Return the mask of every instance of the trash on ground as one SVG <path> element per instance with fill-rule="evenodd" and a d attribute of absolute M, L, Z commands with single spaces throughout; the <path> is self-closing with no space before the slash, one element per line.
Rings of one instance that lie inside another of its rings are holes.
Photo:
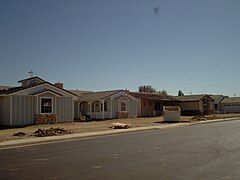
<path fill-rule="evenodd" d="M 41 137 L 51 136 L 60 135 L 68 134 L 72 133 L 68 130 L 63 129 L 65 128 L 51 128 L 47 129 L 39 129 L 32 134 L 32 136 Z"/>
<path fill-rule="evenodd" d="M 192 121 L 206 121 L 206 118 L 205 117 L 201 115 L 196 115 L 198 116 L 194 116 L 192 119 Z"/>
<path fill-rule="evenodd" d="M 131 124 L 117 123 L 111 123 L 112 126 L 110 127 L 113 129 L 127 129 L 132 127 L 132 125 Z"/>
<path fill-rule="evenodd" d="M 11 136 L 17 136 L 21 137 L 26 135 L 26 133 L 22 132 L 19 132 L 15 133 Z"/>

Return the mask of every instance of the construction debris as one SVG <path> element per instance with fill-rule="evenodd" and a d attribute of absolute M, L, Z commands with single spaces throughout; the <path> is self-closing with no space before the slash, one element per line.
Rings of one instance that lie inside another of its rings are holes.
<path fill-rule="evenodd" d="M 60 135 L 68 134 L 72 133 L 68 130 L 63 129 L 65 128 L 50 128 L 48 129 L 38 129 L 38 130 L 34 132 L 32 136 L 41 137 L 51 136 Z"/>
<path fill-rule="evenodd" d="M 127 129 L 132 127 L 132 125 L 131 124 L 117 123 L 111 123 L 112 126 L 109 128 L 116 129 Z"/>
<path fill-rule="evenodd" d="M 206 121 L 206 118 L 202 115 L 196 115 L 198 116 L 194 116 L 191 120 L 192 121 Z"/>
<path fill-rule="evenodd" d="M 26 133 L 22 132 L 19 132 L 15 133 L 11 136 L 17 136 L 21 137 L 26 135 Z"/>

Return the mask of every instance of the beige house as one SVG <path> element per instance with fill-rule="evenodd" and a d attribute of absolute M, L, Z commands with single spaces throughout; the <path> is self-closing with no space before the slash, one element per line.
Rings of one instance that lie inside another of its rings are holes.
<path fill-rule="evenodd" d="M 70 91 L 80 95 L 77 107 L 79 107 L 75 109 L 75 115 L 79 118 L 82 116 L 88 116 L 92 118 L 93 119 L 103 119 L 122 118 L 131 117 L 131 118 L 140 116 L 141 112 L 141 104 L 140 100 L 134 97 L 127 92 L 128 91 L 120 90 L 105 91 L 97 92 L 85 92 L 73 91 L 74 90 Z"/>
<path fill-rule="evenodd" d="M 171 96 L 165 97 L 158 93 L 137 92 L 136 92 L 130 92 L 131 95 L 141 100 L 141 116 L 143 117 L 147 117 L 158 116 L 162 115 L 163 110 L 163 106 L 177 106 L 179 105 L 179 101 L 172 98 L 170 97 Z"/>
<path fill-rule="evenodd" d="M 173 98 L 179 101 L 179 105 L 181 110 L 181 114 L 184 115 L 196 115 L 205 114 L 209 114 L 213 112 L 212 104 L 213 100 L 209 95 L 203 94 L 201 95 L 192 95 L 178 96 L 174 96 Z"/>
<path fill-rule="evenodd" d="M 225 98 L 220 102 L 220 106 L 222 110 L 222 112 L 227 113 L 240 113 L 240 97 L 227 97 L 229 98 Z"/>
<path fill-rule="evenodd" d="M 36 117 L 40 116 L 43 117 L 49 117 L 54 116 L 57 122 L 62 122 L 73 121 L 74 117 L 74 102 L 78 102 L 78 96 L 75 94 L 64 89 L 61 83 L 52 84 L 38 77 L 33 77 L 17 81 L 22 84 L 16 87 L 4 88 L 0 89 L 0 125 L 12 126 L 16 126 L 27 125 L 36 123 Z"/>

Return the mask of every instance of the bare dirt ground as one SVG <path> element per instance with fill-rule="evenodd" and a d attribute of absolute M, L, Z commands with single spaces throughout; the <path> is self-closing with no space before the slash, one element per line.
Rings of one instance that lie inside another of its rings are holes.
<path fill-rule="evenodd" d="M 39 129 L 59 128 L 63 128 L 66 130 L 71 131 L 71 133 L 80 133 L 91 132 L 109 130 L 112 122 L 113 123 L 119 122 L 122 123 L 131 124 L 133 128 L 136 127 L 156 126 L 162 124 L 163 122 L 163 118 L 161 115 L 160 117 L 140 118 L 115 119 L 107 120 L 99 120 L 88 122 L 79 122 L 59 123 L 55 124 L 39 125 L 35 125 L 24 127 L 15 128 L 7 129 L 0 130 L 0 142 L 10 140 L 26 138 L 34 138 L 32 134 Z M 216 119 L 225 118 L 236 117 L 240 117 L 240 114 L 216 114 L 218 115 L 213 115 L 205 116 L 206 119 Z M 180 121 L 186 122 L 190 122 L 193 117 L 191 116 L 182 116 Z M 21 137 L 17 136 L 13 136 L 14 133 L 18 133 L 19 132 L 23 132 L 27 135 L 25 135 Z"/>

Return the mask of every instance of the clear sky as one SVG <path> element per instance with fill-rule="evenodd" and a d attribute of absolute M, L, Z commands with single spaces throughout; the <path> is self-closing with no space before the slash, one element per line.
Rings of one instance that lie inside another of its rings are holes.
<path fill-rule="evenodd" d="M 37 0 L 0 0 L 0 85 L 16 85 L 17 80 L 28 77 L 28 72 L 31 68 L 35 74 L 51 82 L 62 81 L 67 89 L 103 90 L 114 89 L 128 89 L 136 91 L 139 85 L 151 85 L 159 90 L 164 89 L 174 96 L 180 88 L 186 94 L 208 93 L 240 96 L 239 70 L 240 66 L 240 0 L 235 0 Z M 159 9 L 158 13 L 153 12 L 154 7 Z"/>

